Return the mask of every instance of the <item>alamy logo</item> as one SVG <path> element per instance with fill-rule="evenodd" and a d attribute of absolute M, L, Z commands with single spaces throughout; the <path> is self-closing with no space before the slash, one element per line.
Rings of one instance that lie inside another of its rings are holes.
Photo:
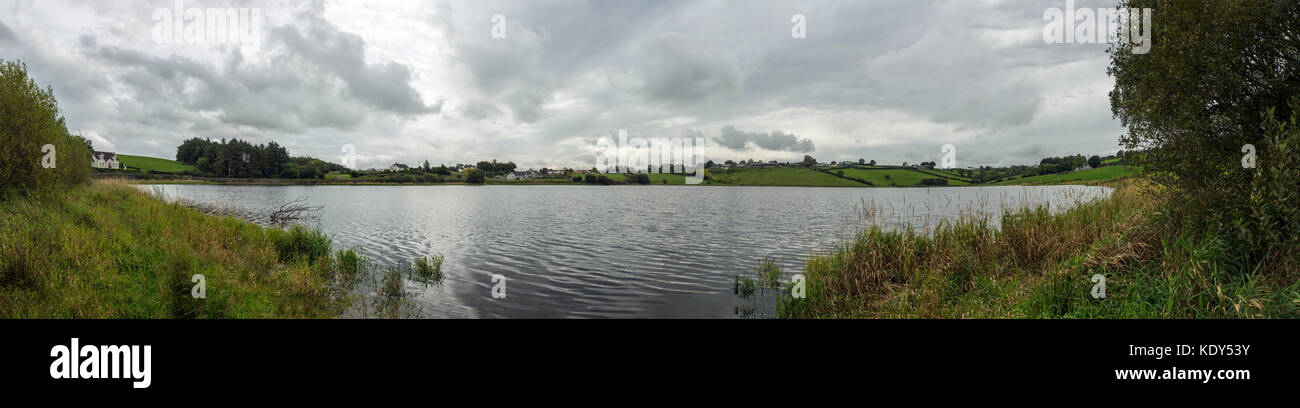
<path fill-rule="evenodd" d="M 50 367 L 49 374 L 54 379 L 134 379 L 133 388 L 148 388 L 151 383 L 151 346 L 97 346 L 89 345 L 79 346 L 79 338 L 71 338 L 70 346 L 56 345 L 50 350 L 50 356 L 55 358 Z"/>
<path fill-rule="evenodd" d="M 941 147 L 941 153 L 945 153 L 941 158 L 940 163 L 938 167 L 942 169 L 957 169 L 956 152 L 956 147 L 952 144 L 946 144 Z"/>
<path fill-rule="evenodd" d="M 45 144 L 41 150 L 44 154 L 42 158 L 41 163 L 43 168 L 48 169 L 56 168 L 56 147 L 51 144 Z"/>
<path fill-rule="evenodd" d="M 670 173 L 679 172 L 685 176 L 685 184 L 699 184 L 704 181 L 702 168 L 705 159 L 703 153 L 706 143 L 706 138 L 652 138 L 648 140 L 640 137 L 629 140 L 627 130 L 619 129 L 617 141 L 603 136 L 597 143 L 597 148 L 600 152 L 597 158 L 596 169 L 605 173 L 640 172 L 644 170 L 653 173 L 663 173 L 665 169 Z"/>
<path fill-rule="evenodd" d="M 1071 43 L 1075 44 L 1126 43 L 1132 45 L 1132 54 L 1148 54 L 1152 45 L 1152 18 L 1153 12 L 1151 8 L 1131 9 L 1099 8 L 1095 9 L 1081 8 L 1075 9 L 1075 0 L 1067 0 L 1065 9 L 1049 8 L 1044 11 L 1043 18 L 1046 22 L 1043 33 L 1043 40 L 1049 44 Z"/>
<path fill-rule="evenodd" d="M 1095 274 L 1091 277 L 1091 281 L 1095 283 L 1090 293 L 1093 298 L 1098 299 L 1102 299 L 1106 298 L 1106 279 L 1104 275 L 1100 274 Z"/>
<path fill-rule="evenodd" d="M 355 146 L 351 144 L 346 144 L 342 146 L 341 153 L 344 153 L 340 157 L 342 165 L 350 169 L 356 169 L 356 161 L 357 155 Z"/>
<path fill-rule="evenodd" d="M 174 9 L 158 8 L 153 11 L 152 18 L 156 23 L 152 31 L 154 42 L 161 44 L 260 44 L 263 19 L 260 8 L 185 8 L 182 0 L 175 0 Z"/>

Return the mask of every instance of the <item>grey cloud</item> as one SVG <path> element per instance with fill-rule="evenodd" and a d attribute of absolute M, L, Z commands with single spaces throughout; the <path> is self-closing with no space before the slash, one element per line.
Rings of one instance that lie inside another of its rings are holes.
<path fill-rule="evenodd" d="M 738 89 L 742 82 L 741 74 L 737 65 L 697 42 L 691 37 L 680 34 L 670 34 L 650 41 L 645 45 L 645 52 L 651 62 L 641 69 L 645 93 L 652 99 L 673 102 L 690 102 L 705 99 L 715 94 Z"/>
<path fill-rule="evenodd" d="M 722 127 L 721 133 L 715 140 L 721 145 L 735 151 L 741 151 L 748 150 L 750 145 L 766 150 L 805 153 L 809 153 L 815 150 L 813 142 L 808 139 L 800 139 L 794 135 L 775 131 L 768 133 L 750 133 L 738 130 L 733 126 Z"/>
<path fill-rule="evenodd" d="M 302 28 L 290 25 L 277 27 L 271 30 L 272 37 L 282 43 L 290 53 L 311 62 L 319 69 L 331 72 L 344 82 L 352 95 L 374 107 L 399 114 L 438 113 L 441 109 L 441 101 L 427 106 L 418 91 L 411 87 L 412 72 L 409 66 L 393 62 L 378 64 L 370 64 L 365 61 L 365 41 L 360 35 L 342 31 L 336 26 L 314 13 L 305 13 L 303 17 L 305 21 Z"/>
<path fill-rule="evenodd" d="M 12 41 L 14 38 L 14 34 L 3 21 L 0 21 L 0 41 Z"/>
<path fill-rule="evenodd" d="M 361 3 L 328 4 L 348 12 L 327 14 L 321 8 L 262 4 L 268 19 L 262 43 L 254 47 L 149 45 L 149 12 L 157 1 L 75 3 L 46 0 L 0 3 L 0 58 L 23 60 L 39 82 L 53 86 L 71 126 L 104 136 L 124 151 L 169 156 L 180 139 L 193 136 L 274 139 L 302 154 L 334 157 L 341 141 L 374 150 L 455 161 L 494 156 L 526 166 L 589 164 L 580 139 L 626 128 L 636 135 L 672 135 L 700 128 L 731 151 L 750 151 L 758 158 L 780 158 L 816 150 L 821 160 L 864 158 L 892 163 L 934 160 L 941 143 L 958 142 L 963 165 L 1033 163 L 1042 156 L 1107 151 L 1122 130 L 1108 110 L 1104 47 L 1048 45 L 1041 42 L 1042 9 L 1061 6 L 1058 0 L 975 2 L 964 0 L 840 0 L 716 2 L 683 1 L 489 0 L 372 6 Z M 808 16 L 808 39 L 790 38 L 791 13 Z M 507 16 L 509 38 L 491 39 L 491 14 Z M 203 6 L 248 5 L 244 0 L 213 0 Z M 1105 6 L 1106 1 L 1078 1 L 1078 7 Z M 400 62 L 375 61 L 390 55 L 401 55 Z M 441 116 L 444 100 L 456 112 Z"/>

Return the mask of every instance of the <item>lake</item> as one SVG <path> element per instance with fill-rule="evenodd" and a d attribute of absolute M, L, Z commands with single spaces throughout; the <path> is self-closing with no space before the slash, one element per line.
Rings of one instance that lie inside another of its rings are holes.
<path fill-rule="evenodd" d="M 722 318 L 735 317 L 740 300 L 733 293 L 734 275 L 751 272 L 766 255 L 778 258 L 787 277 L 801 269 L 804 256 L 833 246 L 868 225 L 928 231 L 941 221 L 994 214 L 1017 207 L 1047 205 L 1058 213 L 1080 202 L 1109 196 L 1110 188 L 1087 186 L 893 188 L 732 187 L 714 186 L 283 186 L 149 185 L 140 187 L 172 201 L 226 210 L 259 223 L 279 205 L 302 197 L 311 205 L 324 206 L 312 224 L 332 236 L 337 248 L 353 248 L 384 265 L 397 265 L 423 255 L 443 254 L 445 283 L 430 287 L 407 281 L 416 316 L 434 318 Z M 506 298 L 492 298 L 493 274 L 506 277 Z"/>

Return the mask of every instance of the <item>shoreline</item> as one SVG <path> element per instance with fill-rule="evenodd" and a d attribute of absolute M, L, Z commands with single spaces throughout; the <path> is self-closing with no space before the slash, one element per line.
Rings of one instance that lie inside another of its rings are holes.
<path fill-rule="evenodd" d="M 417 183 L 413 182 L 391 183 L 363 181 L 357 182 L 335 181 L 318 181 L 287 179 L 238 179 L 234 181 L 226 180 L 202 179 L 135 179 L 119 177 L 95 177 L 100 180 L 122 180 L 128 184 L 141 185 L 207 185 L 287 187 L 292 186 L 584 186 L 599 187 L 622 186 L 632 187 L 647 186 L 716 187 L 789 187 L 812 188 L 861 189 L 892 189 L 943 188 L 999 187 L 1056 186 L 1083 185 L 1088 186 L 1104 186 L 1108 184 L 1133 179 L 1128 177 L 1101 180 L 1071 181 L 1055 183 L 1027 183 L 944 185 L 878 186 L 865 185 L 857 186 L 775 185 L 708 183 L 693 184 L 659 183 L 643 184 L 629 183 L 607 185 L 567 182 L 489 182 L 481 184 L 474 184 L 462 182 L 436 183 Z"/>

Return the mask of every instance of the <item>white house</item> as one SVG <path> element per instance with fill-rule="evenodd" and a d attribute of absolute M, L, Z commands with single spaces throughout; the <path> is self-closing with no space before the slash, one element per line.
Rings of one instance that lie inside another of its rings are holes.
<path fill-rule="evenodd" d="M 404 164 L 398 163 L 396 163 L 392 165 L 387 169 L 389 171 L 396 172 L 408 170 L 410 169 L 410 167 Z"/>
<path fill-rule="evenodd" d="M 535 178 L 539 175 L 536 171 L 530 169 L 526 171 L 514 171 L 507 175 L 506 175 L 505 179 L 510 180 L 527 180 Z"/>
<path fill-rule="evenodd" d="M 101 152 L 97 151 L 93 153 L 92 163 L 92 167 L 99 168 L 116 169 L 120 169 L 121 165 L 116 154 L 112 152 Z"/>

